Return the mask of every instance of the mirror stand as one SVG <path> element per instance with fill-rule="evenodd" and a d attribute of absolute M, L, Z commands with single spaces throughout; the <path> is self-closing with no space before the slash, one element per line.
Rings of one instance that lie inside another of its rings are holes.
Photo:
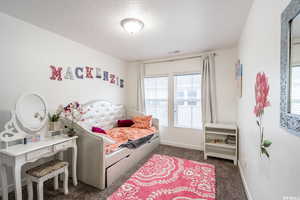
<path fill-rule="evenodd" d="M 5 130 L 0 133 L 0 147 L 6 149 L 10 146 L 17 144 L 23 144 L 28 142 L 27 138 L 28 139 L 33 142 L 34 142 L 43 138 L 43 131 L 46 126 L 48 121 L 47 118 L 47 108 L 46 101 L 39 94 L 30 93 L 21 96 L 17 101 L 15 109 L 11 111 L 11 118 L 5 125 Z"/>
<path fill-rule="evenodd" d="M 24 143 L 24 140 L 28 134 L 23 131 L 19 126 L 17 122 L 16 115 L 15 111 L 13 109 L 11 112 L 11 119 L 7 122 L 6 123 L 4 127 L 6 129 L 0 133 L 0 140 L 2 148 L 6 149 L 7 148 L 11 145 L 10 144 L 20 143 Z"/>

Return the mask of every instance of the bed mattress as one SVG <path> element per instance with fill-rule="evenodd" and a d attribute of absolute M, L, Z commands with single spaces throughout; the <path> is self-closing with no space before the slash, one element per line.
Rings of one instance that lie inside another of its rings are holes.
<path fill-rule="evenodd" d="M 149 129 L 144 129 L 128 127 L 120 127 L 116 128 L 112 128 L 112 129 L 105 131 L 107 132 L 107 136 L 111 137 L 116 143 L 112 144 L 109 144 L 105 145 L 105 150 L 106 154 L 109 154 L 119 149 L 120 149 L 121 146 L 129 142 L 130 141 L 136 141 L 146 137 L 154 134 L 156 131 L 155 127 L 147 128 Z"/>

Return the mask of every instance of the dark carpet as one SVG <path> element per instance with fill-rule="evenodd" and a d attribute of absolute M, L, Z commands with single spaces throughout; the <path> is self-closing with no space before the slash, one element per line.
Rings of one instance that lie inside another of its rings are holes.
<path fill-rule="evenodd" d="M 180 148 L 163 145 L 160 145 L 153 153 L 146 158 L 142 160 L 136 167 L 128 172 L 115 183 L 110 187 L 103 191 L 97 189 L 87 185 L 79 182 L 79 184 L 76 188 L 72 185 L 72 181 L 70 181 L 69 190 L 69 195 L 64 196 L 62 188 L 62 183 L 60 183 L 60 190 L 56 191 L 53 190 L 53 185 L 52 181 L 45 182 L 44 195 L 44 199 L 49 200 L 104 200 L 111 194 L 120 186 L 139 168 L 147 161 L 152 154 L 162 154 L 171 156 L 175 156 L 181 158 L 209 163 L 215 165 L 216 169 L 217 193 L 217 200 L 247 200 L 244 190 L 240 174 L 237 166 L 234 166 L 232 162 L 220 159 L 212 158 L 207 159 L 209 160 L 203 160 L 203 152 L 195 150 L 191 150 Z M 23 200 L 27 200 L 27 196 L 26 187 L 24 187 L 23 192 Z M 14 200 L 14 193 L 9 193 L 9 200 Z M 36 199 L 36 190 L 34 193 L 34 199 Z"/>

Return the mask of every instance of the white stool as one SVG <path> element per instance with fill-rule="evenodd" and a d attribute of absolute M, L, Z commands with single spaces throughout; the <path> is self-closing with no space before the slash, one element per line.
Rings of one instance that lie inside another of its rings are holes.
<path fill-rule="evenodd" d="M 60 174 L 64 174 L 64 194 L 67 195 L 68 193 L 68 162 L 64 162 L 59 160 L 54 160 L 49 162 L 48 162 L 37 167 L 30 169 L 26 172 L 26 176 L 28 193 L 28 200 L 33 200 L 33 182 L 36 182 L 37 184 L 38 200 L 43 200 L 43 185 L 45 181 L 54 178 L 54 189 L 56 190 L 59 188 L 58 177 Z"/>

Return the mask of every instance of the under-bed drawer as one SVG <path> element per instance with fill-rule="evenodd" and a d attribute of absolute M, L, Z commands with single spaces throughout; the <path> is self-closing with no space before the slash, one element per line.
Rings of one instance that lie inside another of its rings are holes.
<path fill-rule="evenodd" d="M 140 148 L 130 150 L 130 154 L 128 155 L 124 158 L 120 160 L 116 163 L 106 169 L 106 173 L 107 187 L 111 185 L 112 183 L 123 175 L 140 161 L 146 156 L 154 150 L 159 144 L 159 138 L 157 137 L 139 147 Z"/>
<path fill-rule="evenodd" d="M 130 150 L 126 148 L 123 148 L 119 150 L 110 154 L 106 155 L 105 156 L 105 166 L 106 168 L 121 160 L 126 157 L 130 154 Z"/>
<path fill-rule="evenodd" d="M 115 181 L 123 175 L 132 167 L 133 167 L 134 163 L 133 163 L 131 158 L 129 154 L 128 156 L 124 158 L 110 167 L 106 169 L 106 174 L 107 180 L 106 178 L 107 183 L 107 187 L 109 186 Z"/>

